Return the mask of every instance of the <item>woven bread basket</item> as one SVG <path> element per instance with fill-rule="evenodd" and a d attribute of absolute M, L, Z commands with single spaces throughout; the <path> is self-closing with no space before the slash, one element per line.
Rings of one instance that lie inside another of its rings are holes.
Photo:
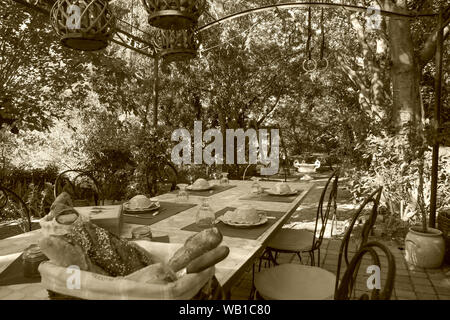
<path fill-rule="evenodd" d="M 73 275 L 67 268 L 55 265 L 50 261 L 39 264 L 39 269 L 41 276 L 41 283 L 48 290 L 50 299 L 76 299 L 99 300 L 176 300 L 199 299 L 223 299 L 223 291 L 214 276 L 215 268 L 211 267 L 199 273 L 191 274 L 186 274 L 175 281 L 166 283 L 145 281 L 161 264 L 166 262 L 182 244 L 161 243 L 146 241 L 136 241 L 140 246 L 149 251 L 158 263 L 146 267 L 134 273 L 124 277 L 111 277 L 80 270 L 79 274 L 80 278 L 79 286 L 68 285 L 68 281 L 71 282 Z"/>

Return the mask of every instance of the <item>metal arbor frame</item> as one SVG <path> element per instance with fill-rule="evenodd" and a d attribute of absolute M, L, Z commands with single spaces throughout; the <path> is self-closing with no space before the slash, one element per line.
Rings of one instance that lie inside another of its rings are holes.
<path fill-rule="evenodd" d="M 442 68 L 443 46 L 443 29 L 449 22 L 450 18 L 444 22 L 443 15 L 444 10 L 441 6 L 439 13 L 433 12 L 417 12 L 407 13 L 397 12 L 380 9 L 379 14 L 383 16 L 392 17 L 399 19 L 416 19 L 422 17 L 437 17 L 438 21 L 438 28 L 436 52 L 435 103 L 434 121 L 436 131 L 440 131 L 441 109 Z M 335 9 L 343 8 L 350 11 L 359 12 L 366 12 L 370 7 L 342 4 L 311 1 L 304 1 L 300 2 L 292 2 L 269 5 L 245 10 L 222 17 L 197 28 L 196 33 L 205 31 L 219 24 L 241 17 L 251 14 L 261 12 L 278 9 L 303 8 L 316 7 L 314 8 Z M 159 56 L 154 45 L 152 43 L 123 30 L 118 26 L 116 29 L 116 35 L 111 41 L 124 47 L 149 57 L 155 59 L 154 75 L 155 79 L 153 91 L 154 93 L 154 110 L 157 111 L 158 102 L 159 80 Z M 430 211 L 429 226 L 434 228 L 436 219 L 437 187 L 437 181 L 439 150 L 439 141 L 437 138 L 433 146 L 432 167 L 431 188 Z M 51 7 L 56 0 L 12 0 L 18 3 L 48 15 Z M 153 121 L 156 126 L 156 112 Z M 109 0 L 110 4 L 118 0 Z"/>

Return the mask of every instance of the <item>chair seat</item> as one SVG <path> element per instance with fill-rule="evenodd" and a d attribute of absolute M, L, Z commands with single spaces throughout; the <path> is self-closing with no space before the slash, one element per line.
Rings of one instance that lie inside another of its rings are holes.
<path fill-rule="evenodd" d="M 313 233 L 305 230 L 289 229 L 281 229 L 269 242 L 267 245 L 269 248 L 281 251 L 285 251 L 298 252 L 307 251 L 311 250 L 311 248 L 313 241 Z"/>
<path fill-rule="evenodd" d="M 266 300 L 326 300 L 333 299 L 334 295 L 336 276 L 332 273 L 324 269 L 317 267 L 295 264 L 283 264 L 275 267 L 266 269 L 256 274 L 255 275 L 255 287 L 258 293 Z"/>

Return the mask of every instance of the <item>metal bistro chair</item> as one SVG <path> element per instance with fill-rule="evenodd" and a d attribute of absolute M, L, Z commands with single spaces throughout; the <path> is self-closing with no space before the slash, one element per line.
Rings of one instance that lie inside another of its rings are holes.
<path fill-rule="evenodd" d="M 19 212 L 20 216 L 18 219 L 19 223 L 17 224 L 19 228 L 22 232 L 27 232 L 32 230 L 32 227 L 30 215 L 30 211 L 27 205 L 23 199 L 11 189 L 5 187 L 0 185 L 0 214 L 7 210 L 8 202 L 14 212 Z"/>
<path fill-rule="evenodd" d="M 161 164 L 149 167 L 146 169 L 145 174 L 146 183 L 148 191 L 152 196 L 155 196 L 162 192 L 173 191 L 176 189 L 179 178 L 177 168 L 169 161 L 168 161 Z"/>
<path fill-rule="evenodd" d="M 269 268 L 255 274 L 255 279 L 254 283 L 256 291 L 256 296 L 269 300 L 319 300 L 332 299 L 337 296 L 341 267 L 343 257 L 347 267 L 350 265 L 348 254 L 350 239 L 355 224 L 362 214 L 364 209 L 369 202 L 373 203 L 371 214 L 362 227 L 360 245 L 359 243 L 358 250 L 365 244 L 374 225 L 378 214 L 378 206 L 381 195 L 382 188 L 379 188 L 368 197 L 361 205 L 353 217 L 341 243 L 338 259 L 338 263 L 336 275 L 320 267 L 288 263 Z"/>
<path fill-rule="evenodd" d="M 394 285 L 396 270 L 395 258 L 389 249 L 381 243 L 373 241 L 374 242 L 369 242 L 362 246 L 359 251 L 355 254 L 345 272 L 335 296 L 335 300 L 349 300 L 356 296 L 355 286 L 357 282 L 356 280 L 365 255 L 369 254 L 372 259 L 372 263 L 371 266 L 378 266 L 378 270 L 372 268 L 369 272 L 375 271 L 375 284 L 371 280 L 372 289 L 367 284 L 369 281 L 366 282 L 367 289 L 371 290 L 371 296 L 364 292 L 359 298 L 359 300 L 389 300 L 391 296 Z M 380 256 L 375 249 L 378 249 L 383 252 L 387 263 L 387 276 L 383 286 L 381 286 L 381 277 L 382 265 Z M 363 273 L 367 276 L 366 272 Z"/>
<path fill-rule="evenodd" d="M 99 200 L 104 201 L 100 187 L 98 181 L 94 176 L 92 171 L 85 171 L 77 169 L 72 169 L 61 172 L 55 180 L 54 189 L 54 197 L 56 198 L 63 190 L 68 192 L 73 198 L 74 206 L 90 206 L 89 200 L 83 198 L 83 191 L 81 187 L 77 185 L 77 180 L 81 177 L 88 177 L 93 183 L 93 196 L 95 205 L 99 205 Z M 78 173 L 73 180 L 69 179 L 66 174 L 70 172 L 74 172 Z M 70 186 L 70 190 L 67 190 L 66 186 Z"/>
<path fill-rule="evenodd" d="M 268 243 L 262 259 L 267 259 L 275 265 L 279 265 L 276 260 L 279 253 L 291 253 L 296 254 L 301 262 L 302 260 L 301 253 L 305 252 L 309 253 L 311 266 L 315 266 L 315 251 L 317 251 L 318 260 L 317 264 L 320 268 L 320 249 L 326 229 L 330 213 L 333 209 L 333 217 L 335 217 L 337 209 L 336 201 L 338 186 L 339 172 L 337 169 L 329 178 L 322 192 L 317 211 L 314 233 L 307 230 L 285 229 L 281 229 Z M 330 191 L 327 205 L 324 212 L 323 204 L 327 190 L 333 178 L 332 187 Z M 319 220 L 321 224 L 319 235 L 317 237 L 318 226 Z M 259 271 L 261 266 L 261 261 L 260 259 Z"/>

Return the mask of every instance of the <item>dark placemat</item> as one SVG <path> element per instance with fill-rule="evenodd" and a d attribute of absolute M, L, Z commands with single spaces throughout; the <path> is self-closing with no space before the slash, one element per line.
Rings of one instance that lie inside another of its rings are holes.
<path fill-rule="evenodd" d="M 184 211 L 193 207 L 198 204 L 183 203 L 167 202 L 160 201 L 160 205 L 159 214 L 153 217 L 154 212 L 149 213 L 145 214 L 127 214 L 123 213 L 123 222 L 126 223 L 134 224 L 151 225 L 165 219 L 178 213 Z"/>
<path fill-rule="evenodd" d="M 201 191 L 187 190 L 189 194 L 189 195 L 200 196 L 208 197 L 227 190 L 233 188 L 237 186 L 233 185 L 221 186 L 219 185 L 214 185 L 212 189 L 211 190 Z M 178 194 L 179 190 L 178 189 L 172 192 L 173 193 Z"/>
<path fill-rule="evenodd" d="M 22 259 L 23 253 L 18 258 L 13 261 L 0 275 L 0 286 L 5 286 L 21 284 L 36 283 L 42 282 L 40 277 L 32 278 L 28 278 L 23 275 L 24 271 L 23 266 L 23 257 Z"/>
<path fill-rule="evenodd" d="M 297 194 L 292 196 L 281 196 L 271 195 L 264 192 L 260 194 L 251 194 L 251 193 L 243 197 L 239 198 L 239 200 L 248 200 L 259 201 L 274 202 L 278 202 L 289 203 L 293 202 L 296 198 L 303 190 L 297 190 Z"/>
<path fill-rule="evenodd" d="M 275 219 L 271 218 L 264 224 L 259 226 L 252 227 L 246 228 L 229 226 L 220 221 L 220 222 L 215 225 L 221 232 L 223 236 L 242 238 L 255 240 L 282 217 L 286 213 L 284 212 L 262 210 L 258 210 L 258 213 L 265 213 L 269 217 L 275 217 Z M 198 232 L 204 230 L 200 228 L 194 223 L 181 229 L 184 230 Z M 233 211 L 237 209 L 233 207 L 227 207 L 215 213 L 216 219 L 220 216 L 224 214 L 228 211 Z"/>

